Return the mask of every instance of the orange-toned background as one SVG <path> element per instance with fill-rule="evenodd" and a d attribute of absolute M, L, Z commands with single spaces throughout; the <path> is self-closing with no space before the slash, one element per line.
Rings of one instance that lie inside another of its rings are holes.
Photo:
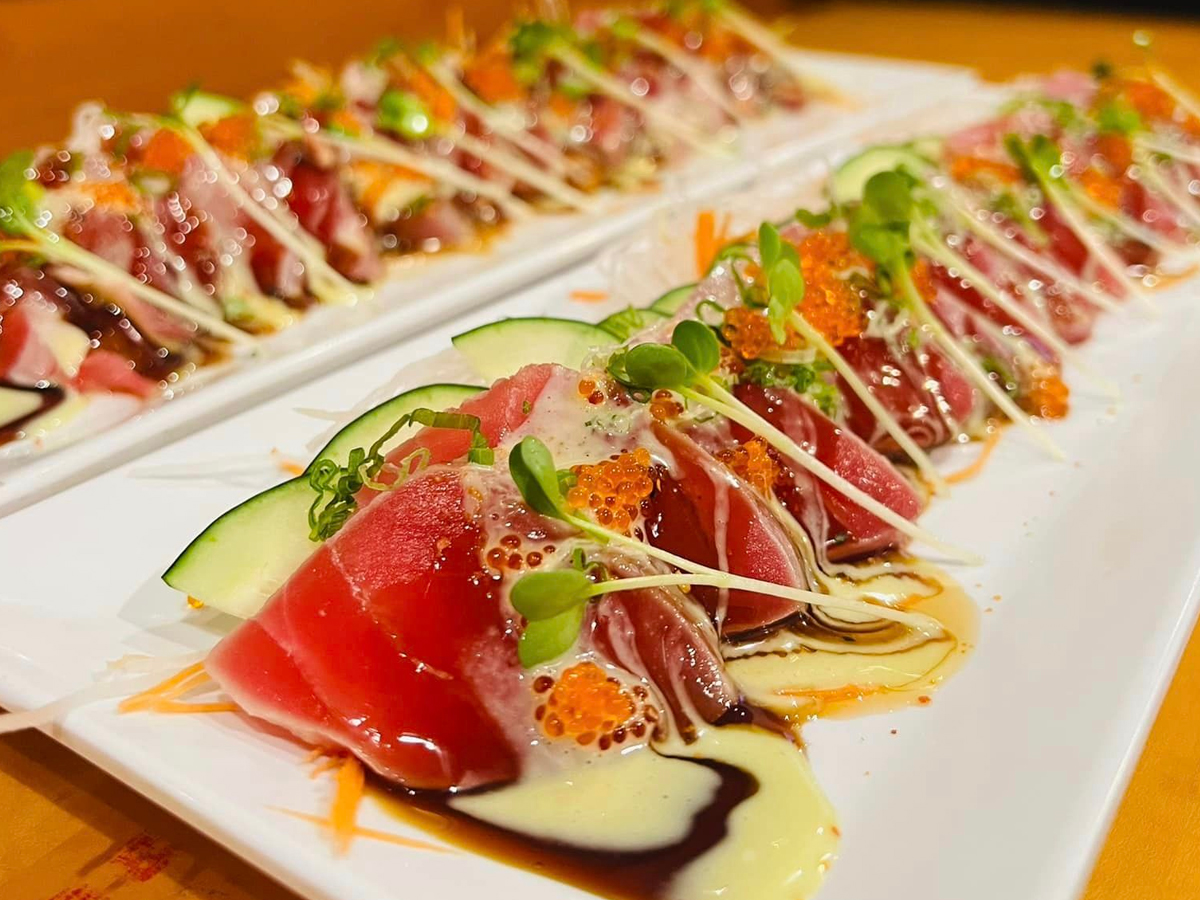
<path fill-rule="evenodd" d="M 100 97 L 117 106 L 156 109 L 175 88 L 196 80 L 223 92 L 246 94 L 276 78 L 290 57 L 333 63 L 390 32 L 412 37 L 441 31 L 441 4 L 424 0 L 361 0 L 328 4 L 304 0 L 0 0 L 0 152 L 62 136 L 71 107 L 83 98 Z M 15 900 L 294 900 L 289 894 L 203 837 L 40 734 L 0 738 L 0 899 Z M 778 0 L 757 0 L 749 5 L 771 12 L 793 12 L 797 39 L 814 48 L 909 57 L 971 65 L 995 80 L 1059 64 L 1086 66 L 1099 54 L 1121 54 L 1134 27 L 1153 29 L 1160 59 L 1192 86 L 1200 88 L 1200 22 L 1153 21 L 992 5 L 822 2 L 790 8 Z M 1200 637 L 1194 635 L 1087 891 L 1086 900 L 1177 900 L 1200 897 L 1200 703 Z M 509 13 L 511 3 L 464 0 L 469 21 L 485 33 Z"/>

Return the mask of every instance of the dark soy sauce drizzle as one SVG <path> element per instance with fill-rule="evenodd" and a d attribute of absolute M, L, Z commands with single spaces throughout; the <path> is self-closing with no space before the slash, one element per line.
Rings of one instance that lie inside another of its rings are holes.
<path fill-rule="evenodd" d="M 489 825 L 448 807 L 449 795 L 405 792 L 390 785 L 380 785 L 386 797 L 394 798 L 392 806 L 397 815 L 435 837 L 478 854 L 541 875 L 546 876 L 614 900 L 673 900 L 664 893 L 673 877 L 688 864 L 718 844 L 727 835 L 729 814 L 759 790 L 755 777 L 735 767 L 706 760 L 686 760 L 715 771 L 721 780 L 713 801 L 693 818 L 691 829 L 682 840 L 670 846 L 642 852 L 618 852 L 594 850 L 541 839 Z"/>
<path fill-rule="evenodd" d="M 16 385 L 0 380 L 0 386 L 9 389 L 27 392 L 38 396 L 41 405 L 26 415 L 0 427 L 0 445 L 21 437 L 24 426 L 37 417 L 51 410 L 64 400 L 65 394 L 63 390 L 56 386 L 49 386 L 42 388 L 29 387 Z"/>

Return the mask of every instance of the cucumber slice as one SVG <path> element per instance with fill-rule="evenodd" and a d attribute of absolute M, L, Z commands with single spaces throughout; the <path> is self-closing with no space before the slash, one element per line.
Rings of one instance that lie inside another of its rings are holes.
<path fill-rule="evenodd" d="M 503 319 L 455 336 L 451 341 L 480 376 L 489 382 L 511 375 L 526 365 L 537 363 L 555 363 L 578 369 L 592 350 L 612 347 L 619 343 L 618 339 L 601 327 L 577 320 L 545 317 Z"/>
<path fill-rule="evenodd" d="M 623 343 L 633 335 L 649 327 L 670 317 L 666 314 L 651 308 L 642 309 L 630 306 L 624 309 L 612 314 L 599 323 L 599 327 L 607 331 Z"/>
<path fill-rule="evenodd" d="M 172 109 L 179 118 L 193 128 L 212 123 L 236 114 L 245 109 L 245 105 L 234 99 L 210 93 L 197 89 L 180 92 L 172 96 L 170 103 Z"/>
<path fill-rule="evenodd" d="M 316 456 L 304 474 L 264 491 L 223 514 L 194 539 L 162 576 L 168 585 L 216 609 L 243 618 L 252 617 L 317 547 L 309 538 L 308 512 L 316 496 L 306 475 L 319 460 L 328 459 L 344 466 L 353 447 L 370 447 L 400 417 L 417 408 L 445 409 L 457 406 L 483 388 L 453 384 L 436 384 L 408 391 L 369 410 L 342 428 Z M 389 450 L 407 437 L 407 428 L 384 446 Z"/>
<path fill-rule="evenodd" d="M 650 304 L 649 309 L 667 316 L 674 316 L 690 298 L 697 286 L 694 282 L 673 289 L 667 292 Z"/>
<path fill-rule="evenodd" d="M 874 175 L 885 171 L 904 170 L 915 176 L 924 177 L 932 167 L 931 162 L 907 146 L 875 146 L 844 162 L 830 180 L 831 199 L 837 206 L 861 201 L 863 190 L 868 180 Z"/>

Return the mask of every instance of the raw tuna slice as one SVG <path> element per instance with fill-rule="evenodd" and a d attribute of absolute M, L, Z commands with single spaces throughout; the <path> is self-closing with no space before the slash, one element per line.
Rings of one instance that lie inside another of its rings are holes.
<path fill-rule="evenodd" d="M 366 283 L 377 279 L 382 275 L 382 264 L 375 238 L 368 225 L 366 216 L 356 208 L 346 187 L 335 170 L 321 168 L 309 161 L 297 145 L 287 145 L 276 154 L 275 164 L 291 179 L 292 190 L 287 199 L 288 205 L 304 229 L 317 238 L 326 249 L 330 264 L 350 280 Z"/>
<path fill-rule="evenodd" d="M 590 642 L 603 657 L 657 685 L 676 722 L 685 730 L 692 726 L 692 711 L 708 722 L 719 722 L 740 704 L 740 694 L 727 673 L 717 646 L 717 637 L 702 610 L 678 591 L 671 589 L 648 589 L 610 594 L 595 606 Z"/>
<path fill-rule="evenodd" d="M 655 435 L 672 456 L 672 470 L 660 473 L 647 522 L 647 539 L 654 545 L 695 562 L 733 574 L 802 589 L 809 588 L 804 569 L 786 533 L 749 486 L 733 478 L 731 472 L 690 437 L 673 428 L 656 423 Z M 715 588 L 697 586 L 692 592 L 721 626 L 724 634 L 735 635 L 757 630 L 793 616 L 799 611 L 793 602 L 757 593 L 732 589 L 723 599 Z"/>
<path fill-rule="evenodd" d="M 921 500 L 907 480 L 885 458 L 852 433 L 843 429 L 790 390 L 743 384 L 735 389 L 739 399 L 803 447 L 811 447 L 815 457 L 842 477 L 894 511 L 909 519 L 915 519 L 921 509 Z M 831 560 L 845 560 L 903 546 L 906 540 L 903 535 L 831 487 L 814 479 L 797 468 L 789 473 L 790 484 L 776 490 L 779 497 Z M 740 440 L 754 437 L 744 430 L 734 429 Z"/>
<path fill-rule="evenodd" d="M 519 769 L 517 751 L 487 707 L 486 696 L 502 697 L 520 690 L 515 643 L 488 579 L 478 578 L 481 534 L 464 512 L 462 482 L 457 473 L 441 470 L 413 480 L 357 513 L 339 533 L 319 548 L 255 617 L 218 645 L 205 663 L 208 670 L 247 712 L 319 744 L 347 747 L 383 776 L 413 788 L 472 787 L 515 777 Z M 473 673 L 487 673 L 476 683 Z"/>
<path fill-rule="evenodd" d="M 561 371 L 561 367 L 551 364 L 535 364 L 523 368 L 511 377 L 498 380 L 487 390 L 463 403 L 456 411 L 476 416 L 480 419 L 480 427 L 490 446 L 495 447 L 503 438 L 522 425 L 529 416 L 535 403 L 556 371 Z M 471 438 L 467 431 L 453 429 L 423 428 L 413 437 L 392 450 L 387 457 L 388 462 L 397 464 L 418 450 L 428 451 L 427 466 L 451 462 L 468 454 Z M 380 481 L 391 483 L 395 477 L 386 471 L 380 474 Z M 364 491 L 358 501 L 367 503 L 373 491 Z"/>
<path fill-rule="evenodd" d="M 17 385 L 34 386 L 40 383 L 60 383 L 62 374 L 58 360 L 48 340 L 48 330 L 61 325 L 57 313 L 50 308 L 27 302 L 20 302 L 6 309 L 0 308 L 0 378 Z"/>
<path fill-rule="evenodd" d="M 958 425 L 966 420 L 974 409 L 976 395 L 963 374 L 934 347 L 925 347 L 918 353 L 901 346 L 900 352 L 881 337 L 857 337 L 845 341 L 839 349 L 842 355 L 888 412 L 896 419 L 902 429 L 922 448 L 936 447 L 952 439 L 958 431 Z M 848 428 L 874 448 L 886 454 L 899 454 L 900 450 L 872 413 L 850 387 L 838 379 L 845 405 L 845 420 Z"/>
<path fill-rule="evenodd" d="M 84 393 L 95 392 L 105 392 L 124 393 L 147 399 L 157 394 L 159 386 L 156 382 L 136 372 L 131 361 L 114 352 L 105 350 L 93 350 L 83 361 L 74 382 L 76 388 Z"/>
<path fill-rule="evenodd" d="M 536 696 L 517 659 L 518 620 L 501 597 L 495 572 L 484 572 L 481 496 L 491 502 L 504 493 L 487 487 L 488 472 L 472 471 L 468 487 L 464 470 L 439 466 L 383 495 L 319 548 L 256 616 L 219 644 L 209 656 L 205 667 L 246 712 L 320 746 L 348 748 L 382 776 L 415 789 L 469 788 L 515 779 L 530 754 L 551 752 L 535 718 Z M 576 656 L 621 666 L 656 688 L 657 701 L 677 712 L 689 709 L 714 722 L 737 705 L 738 693 L 727 675 L 702 609 L 679 592 L 661 590 L 609 595 L 592 607 Z M 549 524 L 525 510 L 523 516 L 545 544 Z"/>

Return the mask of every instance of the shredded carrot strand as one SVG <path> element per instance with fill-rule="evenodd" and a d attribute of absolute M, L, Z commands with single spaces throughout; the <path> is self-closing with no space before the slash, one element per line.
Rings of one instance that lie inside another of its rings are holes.
<path fill-rule="evenodd" d="M 145 691 L 125 699 L 117 706 L 120 713 L 146 711 L 164 714 L 204 714 L 234 712 L 239 710 L 238 706 L 230 702 L 186 702 L 179 699 L 190 693 L 209 684 L 212 680 L 200 662 L 187 668 Z"/>
<path fill-rule="evenodd" d="M 204 714 L 238 712 L 240 708 L 232 702 L 202 702 L 192 703 L 180 701 L 168 700 L 159 702 L 150 708 L 153 712 L 163 714 Z"/>
<path fill-rule="evenodd" d="M 453 849 L 387 832 L 360 827 L 354 827 L 354 836 L 362 837 L 409 848 L 439 853 L 455 853 Z M 327 819 L 315 815 L 278 807 L 270 807 L 273 811 L 322 827 L 329 827 L 331 822 Z"/>
<path fill-rule="evenodd" d="M 326 772 L 338 768 L 342 762 L 341 756 L 328 756 L 322 759 L 314 760 L 315 764 L 310 774 L 310 778 L 314 779 Z"/>
<path fill-rule="evenodd" d="M 160 683 L 142 692 L 122 701 L 118 708 L 119 712 L 128 712 L 146 708 L 154 702 L 162 698 L 172 699 L 180 694 L 175 693 L 180 686 L 195 680 L 196 676 L 203 674 L 207 677 L 203 670 L 203 662 L 188 667 Z"/>
<path fill-rule="evenodd" d="M 959 483 L 970 479 L 976 476 L 983 470 L 999 441 L 1002 432 L 998 427 L 993 429 L 986 439 L 983 447 L 976 459 L 969 465 L 964 468 L 945 477 L 947 483 Z"/>
<path fill-rule="evenodd" d="M 572 290 L 569 295 L 570 299 L 577 302 L 592 303 L 602 302 L 608 299 L 609 295 L 608 291 L 598 290 Z"/>
<path fill-rule="evenodd" d="M 305 467 L 299 463 L 282 454 L 277 448 L 272 448 L 271 455 L 278 468 L 285 473 L 295 476 L 299 476 L 305 472 Z"/>
<path fill-rule="evenodd" d="M 704 278 L 717 255 L 728 240 L 728 234 L 731 223 L 731 216 L 726 212 L 718 226 L 715 213 L 711 210 L 702 210 L 697 216 L 694 238 L 696 274 L 698 278 Z"/>
<path fill-rule="evenodd" d="M 337 770 L 335 794 L 330 814 L 330 826 L 333 833 L 335 852 L 339 855 L 345 854 L 349 848 L 357 829 L 357 813 L 363 797 L 365 782 L 365 772 L 360 762 L 354 756 L 347 756 Z"/>

